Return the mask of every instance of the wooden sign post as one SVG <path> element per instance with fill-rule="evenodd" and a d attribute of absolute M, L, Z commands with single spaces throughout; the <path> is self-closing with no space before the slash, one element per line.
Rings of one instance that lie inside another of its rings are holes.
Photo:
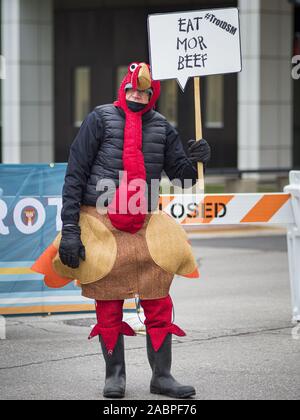
<path fill-rule="evenodd" d="M 200 81 L 200 77 L 194 77 L 194 91 L 195 113 L 195 129 L 196 141 L 200 141 L 201 140 L 203 136 L 202 131 L 202 119 L 201 106 Z M 204 194 L 205 190 L 204 177 L 204 168 L 203 163 L 199 162 L 198 163 L 198 185 L 200 192 L 200 194 Z"/>
<path fill-rule="evenodd" d="M 151 71 L 153 80 L 176 79 L 183 91 L 189 78 L 194 78 L 195 119 L 196 134 L 196 140 L 200 140 L 202 136 L 202 130 L 200 92 L 200 77 L 217 74 L 235 73 L 241 71 L 241 55 L 239 21 L 239 13 L 237 8 L 206 10 L 148 15 L 148 29 Z M 198 172 L 200 193 L 204 193 L 204 187 L 203 164 L 198 163 Z"/>

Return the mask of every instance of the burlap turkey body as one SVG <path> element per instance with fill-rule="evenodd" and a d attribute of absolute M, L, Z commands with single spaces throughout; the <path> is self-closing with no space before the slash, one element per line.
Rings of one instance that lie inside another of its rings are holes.
<path fill-rule="evenodd" d="M 164 213 L 157 213 L 147 215 L 143 228 L 133 235 L 119 230 L 113 227 L 107 215 L 100 215 L 94 207 L 83 206 L 81 210 L 80 221 L 82 241 L 86 248 L 86 261 L 81 261 L 79 269 L 72 269 L 62 264 L 58 252 L 53 261 L 54 271 L 63 278 L 76 279 L 80 282 L 83 296 L 98 300 L 114 300 L 131 298 L 137 295 L 143 299 L 154 299 L 167 296 L 175 273 L 187 277 L 198 277 L 197 265 L 185 232 L 176 222 Z M 59 234 L 52 245 L 58 250 L 61 237 Z"/>

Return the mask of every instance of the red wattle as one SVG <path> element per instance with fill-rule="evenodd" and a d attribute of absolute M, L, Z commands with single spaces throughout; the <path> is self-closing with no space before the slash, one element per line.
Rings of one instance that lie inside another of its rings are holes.
<path fill-rule="evenodd" d="M 147 187 L 146 180 L 146 172 L 142 147 L 142 115 L 153 108 L 160 94 L 160 81 L 152 81 L 153 95 L 144 110 L 137 112 L 133 112 L 127 107 L 125 87 L 130 82 L 135 90 L 137 87 L 137 79 L 140 67 L 139 65 L 132 74 L 129 70 L 120 87 L 118 101 L 114 102 L 115 106 L 122 108 L 125 113 L 125 124 L 124 133 L 123 156 L 124 173 L 120 184 L 116 191 L 113 201 L 108 205 L 108 215 L 113 226 L 120 230 L 128 232 L 133 234 L 140 230 L 143 226 L 148 209 L 146 191 Z"/>
<path fill-rule="evenodd" d="M 116 192 L 113 200 L 108 207 L 108 214 L 112 224 L 118 229 L 124 231 L 134 234 L 142 228 L 147 210 L 147 206 L 145 194 L 146 190 L 146 173 L 144 161 L 144 157 L 142 151 L 142 119 L 140 113 L 129 112 L 126 116 L 126 121 L 124 133 L 124 149 L 123 154 L 124 174 L 120 185 Z M 138 193 L 137 200 L 132 199 Z"/>

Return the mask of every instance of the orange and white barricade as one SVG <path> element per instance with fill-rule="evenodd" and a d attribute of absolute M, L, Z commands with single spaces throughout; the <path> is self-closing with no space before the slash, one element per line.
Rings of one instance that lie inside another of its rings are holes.
<path fill-rule="evenodd" d="M 193 195 L 185 194 L 169 196 L 163 194 L 160 198 L 160 209 L 171 216 L 182 225 L 194 226 L 207 224 L 214 225 L 239 224 L 294 224 L 294 219 L 291 195 L 288 193 L 275 193 L 273 194 L 226 194 L 222 195 L 218 194 L 214 195 Z"/>
<path fill-rule="evenodd" d="M 222 194 L 208 195 L 186 194 L 160 195 L 160 209 L 171 216 L 179 223 L 184 226 L 211 225 L 234 225 L 249 224 L 286 225 L 288 230 L 288 250 L 291 288 L 293 311 L 293 321 L 300 321 L 300 171 L 292 171 L 290 174 L 290 185 L 285 188 L 284 193 L 252 194 Z"/>

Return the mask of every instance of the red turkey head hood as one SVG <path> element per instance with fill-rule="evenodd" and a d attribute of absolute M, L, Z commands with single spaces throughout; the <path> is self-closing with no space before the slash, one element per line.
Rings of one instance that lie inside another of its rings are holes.
<path fill-rule="evenodd" d="M 147 63 L 141 63 L 133 62 L 128 67 L 128 72 L 124 78 L 120 86 L 119 92 L 118 99 L 115 103 L 115 105 L 122 108 L 126 113 L 131 112 L 128 107 L 126 101 L 126 85 L 131 84 L 133 89 L 146 90 L 151 88 L 153 93 L 150 98 L 149 102 L 143 110 L 138 113 L 143 114 L 153 108 L 154 108 L 157 101 L 160 95 L 160 81 L 153 81 L 151 76 L 150 67 Z"/>

